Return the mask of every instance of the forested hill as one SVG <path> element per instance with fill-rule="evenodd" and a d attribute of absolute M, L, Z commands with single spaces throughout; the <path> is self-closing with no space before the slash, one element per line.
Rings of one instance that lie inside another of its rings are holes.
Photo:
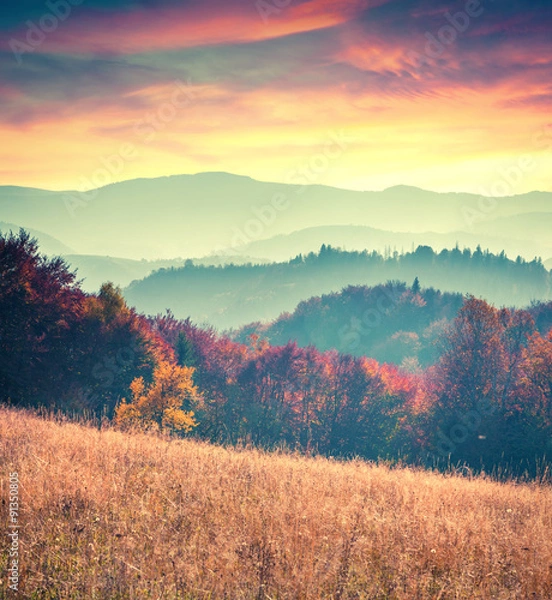
<path fill-rule="evenodd" d="M 464 297 L 457 293 L 443 293 L 432 288 L 421 290 L 417 282 L 411 288 L 402 283 L 390 283 L 373 287 L 361 286 L 350 286 L 341 291 L 312 298 L 299 304 L 293 313 L 284 313 L 271 323 L 254 323 L 245 326 L 232 336 L 235 340 L 245 344 L 254 335 L 276 347 L 292 341 L 302 347 L 313 346 L 322 351 L 334 349 L 340 352 L 360 356 L 370 356 L 381 362 L 390 362 L 410 369 L 435 363 L 439 355 L 439 341 L 456 316 L 464 302 Z"/>
<path fill-rule="evenodd" d="M 314 346 L 321 351 L 333 350 L 357 356 L 369 356 L 381 362 L 398 364 L 409 371 L 427 367 L 437 361 L 442 351 L 442 341 L 464 303 L 465 297 L 458 293 L 443 293 L 433 288 L 421 289 L 417 279 L 411 287 L 397 281 L 373 287 L 361 286 L 350 286 L 341 291 L 312 298 L 299 304 L 293 313 L 284 313 L 271 323 L 252 323 L 233 333 L 232 338 L 241 343 L 250 343 L 253 336 L 276 347 L 295 341 L 300 347 Z M 528 309 L 539 333 L 546 333 L 552 326 L 552 303 L 536 304 Z"/>
<path fill-rule="evenodd" d="M 538 258 L 528 263 L 520 258 L 512 261 L 503 254 L 497 255 L 481 250 L 458 249 L 444 250 L 437 254 L 430 247 L 420 246 L 413 252 L 385 256 L 375 252 L 345 252 L 323 245 L 319 252 L 297 257 L 289 262 L 272 264 L 211 267 L 188 265 L 182 268 L 160 270 L 140 281 L 133 282 L 125 291 L 126 300 L 141 312 L 156 314 L 169 309 L 179 318 L 191 317 L 195 322 L 208 323 L 220 329 L 238 328 L 253 321 L 271 321 L 284 312 L 293 310 L 302 300 L 332 292 L 337 292 L 350 285 L 376 285 L 392 280 L 411 282 L 418 277 L 422 286 L 481 297 L 498 306 L 528 306 L 533 300 L 546 301 L 551 299 L 551 276 Z"/>

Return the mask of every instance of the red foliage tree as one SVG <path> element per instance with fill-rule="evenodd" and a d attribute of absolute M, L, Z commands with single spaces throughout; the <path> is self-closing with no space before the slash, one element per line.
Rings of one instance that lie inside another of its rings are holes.
<path fill-rule="evenodd" d="M 52 397 L 62 393 L 68 377 L 76 372 L 74 360 L 72 337 L 81 316 L 84 296 L 76 284 L 75 276 L 61 259 L 49 259 L 39 254 L 37 243 L 22 229 L 19 234 L 0 235 L 0 401 L 36 405 L 49 403 Z"/>

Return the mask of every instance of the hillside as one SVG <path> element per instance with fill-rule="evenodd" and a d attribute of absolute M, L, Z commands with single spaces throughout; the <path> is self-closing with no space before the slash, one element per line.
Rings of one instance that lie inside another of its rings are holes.
<path fill-rule="evenodd" d="M 229 449 L 184 440 L 178 441 L 42 419 L 25 412 L 0 408 L 0 462 L 3 466 L 2 484 L 7 486 L 7 473 L 19 474 L 20 594 L 26 597 L 143 599 L 148 598 L 288 598 L 390 598 L 397 600 L 440 598 L 474 599 L 552 597 L 552 539 L 552 490 L 549 486 L 501 484 L 482 478 L 470 479 L 405 469 L 392 469 L 358 461 L 343 463 L 321 459 Z M 7 545 L 0 552 L 0 590 L 6 592 Z M 0 524 L 5 532 L 9 523 L 8 503 L 0 504 Z"/>
<path fill-rule="evenodd" d="M 341 252 L 327 247 L 319 253 L 297 258 L 285 263 L 250 266 L 229 266 L 222 268 L 194 267 L 158 271 L 141 281 L 134 282 L 124 291 L 126 300 L 141 312 L 154 315 L 169 309 L 179 318 L 191 317 L 197 323 L 205 322 L 221 329 L 234 328 L 256 321 L 271 321 L 284 312 L 293 311 L 300 302 L 311 297 L 338 291 L 349 285 L 377 285 L 392 279 L 410 283 L 418 276 L 423 287 L 434 287 L 444 291 L 480 296 L 498 305 L 514 306 L 526 306 L 533 300 L 547 300 L 551 298 L 550 275 L 538 261 L 527 263 L 508 260 L 504 255 L 496 256 L 488 252 L 453 249 L 435 254 L 431 248 L 421 246 L 416 251 L 385 257 L 376 253 Z"/>
<path fill-rule="evenodd" d="M 431 232 L 417 233 L 386 231 L 370 227 L 351 225 L 338 225 L 308 228 L 285 235 L 281 235 L 252 242 L 243 250 L 252 256 L 264 256 L 276 261 L 288 260 L 298 255 L 316 251 L 324 244 L 350 251 L 374 250 L 383 253 L 387 250 L 405 252 L 422 245 L 428 245 L 437 251 L 457 246 L 475 248 L 480 244 L 497 254 L 503 251 L 511 258 L 519 256 L 531 259 L 537 256 L 547 257 L 552 255 L 552 242 L 549 235 L 535 237 L 530 240 L 523 239 L 523 234 L 510 235 L 509 219 L 505 219 L 495 226 L 496 235 L 491 234 L 491 227 L 478 227 L 479 233 L 460 231 L 445 233 L 435 233 Z M 538 224 L 541 231 L 546 228 L 546 218 L 543 224 Z M 502 234 L 505 237 L 495 237 Z"/>
<path fill-rule="evenodd" d="M 474 224 L 474 231 L 476 235 L 483 234 L 487 236 L 499 235 L 506 239 L 519 241 L 523 240 L 527 240 L 529 231 L 532 240 L 548 250 L 544 257 L 549 256 L 552 243 L 552 213 L 548 211 L 546 212 L 527 213 L 513 216 L 490 219 Z"/>
<path fill-rule="evenodd" d="M 37 240 L 43 252 L 49 255 L 60 255 L 72 253 L 72 249 L 53 237 L 41 231 L 33 229 L 27 229 L 31 236 Z M 0 232 L 6 235 L 10 232 L 17 233 L 21 227 L 12 223 L 0 222 Z"/>
<path fill-rule="evenodd" d="M 77 279 L 82 280 L 82 288 L 89 292 L 97 291 L 103 283 L 109 281 L 120 287 L 127 287 L 132 281 L 143 279 L 155 271 L 160 269 L 184 267 L 186 261 L 182 259 L 160 260 L 152 261 L 127 259 L 107 256 L 89 255 L 63 254 L 64 260 L 69 264 L 70 268 L 77 271 Z M 231 263 L 236 264 L 243 264 L 256 261 L 250 257 L 218 255 L 192 260 L 194 265 L 209 265 L 218 266 Z"/>
<path fill-rule="evenodd" d="M 407 369 L 425 368 L 437 362 L 443 349 L 443 338 L 457 316 L 466 299 L 460 294 L 443 293 L 432 288 L 414 290 L 403 283 L 394 282 L 373 287 L 359 286 L 350 286 L 339 292 L 311 298 L 300 303 L 292 313 L 284 313 L 270 323 L 252 323 L 232 333 L 232 339 L 246 344 L 254 334 L 273 346 L 282 346 L 292 341 L 304 348 L 313 346 L 321 351 L 332 350 L 357 356 L 368 356 L 380 362 L 401 365 Z M 535 305 L 527 310 L 535 322 L 536 330 L 545 335 L 552 326 L 552 303 Z"/>
<path fill-rule="evenodd" d="M 368 288 L 364 286 L 348 287 L 339 292 L 324 295 L 301 302 L 292 313 L 284 313 L 271 323 L 247 325 L 233 334 L 233 338 L 245 344 L 251 335 L 256 334 L 274 346 L 280 346 L 292 341 L 303 347 L 313 346 L 322 351 L 333 349 L 358 356 L 368 356 L 380 362 L 426 367 L 436 362 L 440 352 L 439 344 L 441 336 L 457 315 L 464 302 L 464 297 L 460 294 L 442 293 L 433 289 L 427 289 L 414 293 L 404 284 L 395 283 Z"/>
<path fill-rule="evenodd" d="M 2 219 L 43 231 L 73 248 L 75 253 L 93 255 L 100 253 L 131 259 L 170 259 L 176 257 L 190 258 L 224 251 L 230 255 L 249 243 L 311 227 L 357 224 L 387 231 L 392 223 L 393 231 L 422 233 L 430 229 L 437 233 L 464 231 L 469 233 L 478 222 L 529 213 L 551 212 L 552 193 L 538 192 L 493 200 L 496 205 L 491 212 L 481 210 L 481 197 L 476 194 L 441 194 L 405 186 L 397 186 L 381 192 L 358 192 L 318 185 L 302 186 L 264 182 L 225 173 L 202 173 L 150 179 L 130 180 L 83 193 L 73 191 L 59 192 L 13 187 L 0 187 L 0 214 Z M 523 256 L 530 260 L 535 256 L 533 240 L 528 236 Z M 491 247 L 486 232 L 477 232 L 478 244 Z M 492 237 L 509 237 L 494 230 Z"/>

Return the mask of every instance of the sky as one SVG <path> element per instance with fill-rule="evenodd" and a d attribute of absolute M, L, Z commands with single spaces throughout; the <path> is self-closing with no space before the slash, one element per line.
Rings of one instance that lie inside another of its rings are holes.
<path fill-rule="evenodd" d="M 497 196 L 552 190 L 552 1 L 536 0 L 530 3 L 514 0 L 113 0 L 23 0 L 0 4 L 0 185 L 83 190 L 128 179 L 221 170 L 268 181 L 324 184 L 351 189 L 378 190 L 397 185 L 411 185 L 438 191 L 463 191 Z"/>

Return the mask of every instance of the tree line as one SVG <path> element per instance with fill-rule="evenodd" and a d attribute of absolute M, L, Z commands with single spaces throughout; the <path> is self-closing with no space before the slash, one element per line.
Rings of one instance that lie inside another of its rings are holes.
<path fill-rule="evenodd" d="M 347 286 L 375 286 L 387 281 L 412 282 L 417 276 L 424 286 L 452 293 L 471 293 L 497 305 L 524 307 L 534 300 L 547 301 L 552 299 L 552 276 L 538 258 L 529 262 L 519 257 L 512 261 L 503 253 L 496 255 L 479 247 L 474 250 L 455 248 L 438 252 L 427 246 L 421 246 L 410 252 L 381 254 L 375 251 L 349 252 L 323 245 L 318 252 L 298 256 L 288 262 L 253 265 L 198 266 L 190 262 L 185 267 L 159 270 L 140 281 L 133 282 L 125 291 L 125 297 L 143 313 L 157 314 L 169 306 L 178 318 L 190 317 L 197 323 L 207 322 L 221 330 L 236 329 L 255 321 L 271 321 L 283 312 L 292 311 L 305 299 L 338 291 Z"/>

